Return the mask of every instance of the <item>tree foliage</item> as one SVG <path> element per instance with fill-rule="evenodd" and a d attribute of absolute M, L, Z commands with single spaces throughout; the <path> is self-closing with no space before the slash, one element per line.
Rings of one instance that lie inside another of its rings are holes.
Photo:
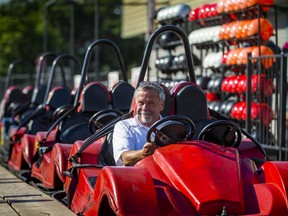
<path fill-rule="evenodd" d="M 46 8 L 48 12 L 47 17 L 48 30 L 47 51 L 58 53 L 71 53 L 70 44 L 72 40 L 70 32 L 71 28 L 70 22 L 72 14 L 72 5 L 74 5 L 74 9 L 73 13 L 75 30 L 73 36 L 74 54 L 82 63 L 87 48 L 91 42 L 95 40 L 95 13 L 96 5 L 98 5 L 98 38 L 105 38 L 110 39 L 116 43 L 120 48 L 124 57 L 123 57 L 127 67 L 140 64 L 142 56 L 142 51 L 139 52 L 139 46 L 143 51 L 144 38 L 133 39 L 133 43 L 129 40 L 120 39 L 121 25 L 121 0 L 57 0 L 47 8 L 47 0 L 12 0 L 7 3 L 0 4 L 0 75 L 5 77 L 9 64 L 16 59 L 23 59 L 33 63 L 39 54 L 45 51 L 43 46 L 43 42 L 45 27 L 44 12 Z M 99 47 L 99 64 L 100 70 L 118 70 L 118 63 L 111 54 L 111 50 Z"/>

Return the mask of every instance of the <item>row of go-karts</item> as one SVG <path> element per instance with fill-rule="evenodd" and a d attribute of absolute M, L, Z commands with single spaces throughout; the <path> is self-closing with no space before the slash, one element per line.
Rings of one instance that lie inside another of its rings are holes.
<path fill-rule="evenodd" d="M 42 94 L 43 99 L 36 100 L 40 95 L 43 86 L 35 86 L 31 98 L 25 102 L 13 101 L 13 88 L 7 90 L 2 106 L 6 108 L 1 120 L 1 138 L 3 142 L 1 148 L 2 163 L 30 183 L 62 202 L 78 215 L 288 215 L 288 163 L 270 160 L 258 141 L 232 121 L 208 108 L 205 93 L 196 83 L 188 38 L 182 30 L 174 26 L 166 25 L 155 31 L 148 40 L 136 86 L 146 77 L 149 60 L 156 38 L 165 32 L 171 31 L 179 35 L 182 40 L 187 60 L 187 80 L 176 84 L 170 90 L 163 86 L 166 93 L 165 108 L 159 121 L 152 125 L 147 134 L 147 141 L 153 141 L 159 146 L 152 156 L 146 157 L 132 167 L 117 167 L 108 157 L 111 153 L 111 135 L 115 123 L 122 119 L 132 117 L 135 104 L 133 100 L 134 88 L 129 84 L 120 51 L 112 41 L 105 39 L 99 39 L 88 46 L 82 67 L 75 58 L 68 55 L 43 54 L 39 59 L 38 78 L 43 70 L 42 63 L 48 56 L 54 58 L 49 75 L 49 81 Z M 111 89 L 99 82 L 86 83 L 86 77 L 93 51 L 97 46 L 102 44 L 111 46 L 116 54 L 123 80 L 118 83 Z M 73 61 L 82 74 L 79 87 L 71 92 L 65 85 L 51 88 L 56 69 L 64 59 Z M 163 133 L 168 137 L 165 141 L 161 137 Z"/>

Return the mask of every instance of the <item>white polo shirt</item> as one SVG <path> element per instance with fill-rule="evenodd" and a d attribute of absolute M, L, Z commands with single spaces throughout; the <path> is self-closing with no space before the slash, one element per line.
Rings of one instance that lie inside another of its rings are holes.
<path fill-rule="evenodd" d="M 149 128 L 141 124 L 141 123 L 138 119 L 137 115 L 132 118 L 126 119 L 116 123 L 113 134 L 113 149 L 114 159 L 116 163 L 116 165 L 121 166 L 123 166 L 123 163 L 120 157 L 123 152 L 125 151 L 134 150 L 141 150 L 146 142 L 146 135 Z"/>

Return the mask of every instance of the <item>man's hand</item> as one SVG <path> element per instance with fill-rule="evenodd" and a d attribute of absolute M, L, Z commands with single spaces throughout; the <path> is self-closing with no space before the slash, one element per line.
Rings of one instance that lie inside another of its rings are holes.
<path fill-rule="evenodd" d="M 125 166 L 132 166 L 136 164 L 139 161 L 144 158 L 153 154 L 156 148 L 158 148 L 158 146 L 153 143 L 145 143 L 145 144 L 141 150 L 133 150 L 124 152 L 121 154 L 121 158 Z"/>
<path fill-rule="evenodd" d="M 144 147 L 143 145 L 142 154 L 143 158 L 153 154 L 155 150 L 157 147 L 153 142 L 149 143 L 145 143 Z"/>

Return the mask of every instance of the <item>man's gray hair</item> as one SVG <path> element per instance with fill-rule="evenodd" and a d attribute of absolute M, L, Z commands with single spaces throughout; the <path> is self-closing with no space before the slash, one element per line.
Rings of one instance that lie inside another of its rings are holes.
<path fill-rule="evenodd" d="M 137 89 L 136 90 L 136 94 L 143 89 L 154 89 L 158 94 L 160 101 L 165 101 L 165 92 L 163 88 L 162 87 L 159 82 L 153 82 L 145 81 L 141 81 Z"/>

